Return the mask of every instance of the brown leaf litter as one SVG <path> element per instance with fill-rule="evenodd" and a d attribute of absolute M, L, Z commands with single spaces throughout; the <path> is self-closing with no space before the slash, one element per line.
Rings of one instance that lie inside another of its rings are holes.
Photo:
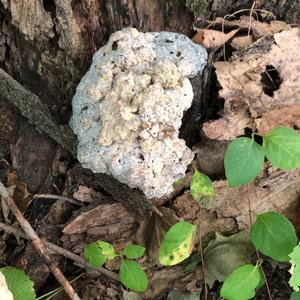
<path fill-rule="evenodd" d="M 216 62 L 214 65 L 216 69 L 217 78 L 222 88 L 219 93 L 220 97 L 225 100 L 223 117 L 217 120 L 209 122 L 204 124 L 203 129 L 204 134 L 210 139 L 223 140 L 231 140 L 238 136 L 243 135 L 245 128 L 258 128 L 259 132 L 263 133 L 271 128 L 269 126 L 277 126 L 278 122 L 274 122 L 274 115 L 282 114 L 292 111 L 300 105 L 300 60 L 299 56 L 300 42 L 300 28 L 294 28 L 277 34 L 272 37 L 263 38 L 254 43 L 251 47 L 244 51 L 236 52 L 230 61 L 226 62 Z M 275 88 L 271 95 L 264 91 L 264 82 L 262 82 L 263 74 L 268 73 L 270 68 L 278 73 L 281 80 L 282 81 L 278 89 Z M 290 114 L 280 119 L 279 124 L 283 126 L 298 126 L 299 122 L 297 118 L 297 114 Z"/>
<path fill-rule="evenodd" d="M 193 42 L 201 45 L 205 48 L 209 49 L 210 48 L 217 48 L 221 46 L 227 42 L 229 40 L 237 33 L 239 29 L 237 29 L 233 30 L 228 33 L 222 33 L 224 32 L 208 29 L 197 29 L 197 33 L 196 34 L 193 38 L 192 40 Z"/>

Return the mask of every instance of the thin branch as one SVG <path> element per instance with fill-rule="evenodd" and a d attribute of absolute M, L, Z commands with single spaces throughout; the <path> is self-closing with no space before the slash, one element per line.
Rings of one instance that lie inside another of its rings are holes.
<path fill-rule="evenodd" d="M 22 228 L 28 237 L 31 241 L 34 248 L 44 261 L 47 266 L 52 273 L 60 284 L 64 289 L 69 297 L 73 300 L 80 300 L 80 298 L 64 275 L 59 268 L 54 262 L 50 256 L 45 246 L 39 237 L 30 224 L 25 218 L 21 212 L 6 188 L 0 180 L 0 195 L 5 202 L 13 213 Z"/>
<path fill-rule="evenodd" d="M 65 201 L 73 204 L 79 206 L 84 206 L 84 203 L 74 198 L 69 197 L 61 195 L 49 194 L 35 194 L 34 196 L 33 194 L 33 199 L 38 199 L 42 198 L 53 199 Z"/>
<path fill-rule="evenodd" d="M 206 278 L 205 273 L 205 265 L 204 260 L 203 247 L 201 233 L 201 225 L 200 212 L 201 208 L 199 204 L 198 222 L 199 230 L 199 242 L 200 252 L 201 260 L 203 271 L 204 289 L 204 299 L 207 300 L 208 296 L 208 291 Z"/>
<path fill-rule="evenodd" d="M 252 218 L 251 211 L 252 213 L 251 204 L 251 199 L 249 187 L 249 184 L 247 184 L 247 191 L 248 209 L 249 213 L 250 229 L 252 226 Z M 270 300 L 272 300 L 272 297 L 269 285 L 267 279 L 266 275 L 262 266 L 261 264 L 261 269 L 264 277 L 264 281 L 265 281 L 268 294 Z M 255 248 L 256 254 L 258 261 L 262 261 L 262 260 L 258 251 L 257 248 Z"/>
<path fill-rule="evenodd" d="M 79 256 L 68 250 L 58 246 L 44 239 L 42 239 L 44 244 L 50 253 L 51 252 L 52 252 L 63 256 L 73 261 L 79 266 L 82 268 L 87 269 L 85 268 L 93 269 L 93 271 L 97 272 L 98 275 L 104 275 L 113 280 L 118 282 L 120 281 L 118 275 L 113 272 L 101 267 L 99 268 L 95 268 L 88 263 L 83 257 Z M 4 231 L 7 233 L 15 235 L 17 237 L 29 240 L 29 238 L 20 230 L 4 223 L 0 223 L 0 230 Z"/>
<path fill-rule="evenodd" d="M 7 100 L 19 109 L 20 113 L 29 120 L 30 123 L 35 126 L 40 132 L 44 132 L 57 142 L 59 144 L 75 156 L 76 150 L 76 138 L 70 129 L 65 126 L 58 126 L 55 121 L 51 115 L 50 111 L 46 105 L 42 103 L 38 96 L 32 93 L 26 89 L 1 68 L 0 69 L 0 91 L 1 97 Z"/>

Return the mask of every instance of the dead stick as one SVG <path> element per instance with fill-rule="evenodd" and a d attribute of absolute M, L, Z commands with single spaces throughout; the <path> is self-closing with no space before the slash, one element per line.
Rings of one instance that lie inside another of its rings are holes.
<path fill-rule="evenodd" d="M 70 299 L 75 300 L 80 300 L 80 298 L 61 271 L 51 258 L 48 253 L 47 249 L 39 237 L 30 224 L 25 218 L 15 203 L 13 199 L 8 192 L 6 188 L 0 180 L 0 195 L 4 201 L 5 201 L 9 208 L 13 213 L 20 224 L 20 225 L 28 237 L 31 241 L 33 246 L 42 258 L 49 269 L 66 292 Z"/>
<path fill-rule="evenodd" d="M 59 254 L 77 263 L 80 267 L 93 269 L 93 271 L 97 272 L 98 275 L 104 275 L 113 280 L 118 282 L 120 281 L 118 275 L 104 268 L 100 267 L 101 268 L 96 268 L 90 265 L 83 257 L 79 256 L 68 250 L 58 246 L 44 239 L 42 239 L 44 244 L 50 253 L 51 251 L 54 253 Z M 16 236 L 24 239 L 29 240 L 29 238 L 20 230 L 4 223 L 0 223 L 0 230 L 4 231 L 7 233 L 12 234 Z"/>
<path fill-rule="evenodd" d="M 65 201 L 78 206 L 84 206 L 84 203 L 74 198 L 69 197 L 61 195 L 49 194 L 36 194 L 34 195 L 33 196 L 33 200 L 36 199 L 45 198 L 49 199 L 53 199 Z"/>
<path fill-rule="evenodd" d="M 69 128 L 65 127 L 59 127 L 56 123 L 51 114 L 47 106 L 41 102 L 38 96 L 37 96 L 26 89 L 14 79 L 10 75 L 0 68 L 0 93 L 1 97 L 7 100 L 12 104 L 17 107 L 23 116 L 27 118 L 32 125 L 36 126 L 38 131 L 46 133 L 59 144 L 69 151 L 75 156 L 76 150 L 76 137 Z"/>

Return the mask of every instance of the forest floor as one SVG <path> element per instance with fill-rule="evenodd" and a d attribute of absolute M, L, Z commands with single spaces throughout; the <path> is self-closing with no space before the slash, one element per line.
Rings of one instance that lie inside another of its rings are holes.
<path fill-rule="evenodd" d="M 140 244 L 146 246 L 146 256 L 139 261 L 149 278 L 148 290 L 140 294 L 141 299 L 200 299 L 204 299 L 203 270 L 198 250 L 200 246 L 204 251 L 217 232 L 225 236 L 229 236 L 251 227 L 251 215 L 274 210 L 282 213 L 291 220 L 297 231 L 299 227 L 299 199 L 300 171 L 296 170 L 288 172 L 275 169 L 266 162 L 263 171 L 255 182 L 248 185 L 248 191 L 243 187 L 231 190 L 227 184 L 224 171 L 224 155 L 229 141 L 239 136 L 250 136 L 253 128 L 263 133 L 279 125 L 294 128 L 299 134 L 300 106 L 300 75 L 299 65 L 300 29 L 283 22 L 276 21 L 269 16 L 259 16 L 258 20 L 245 15 L 239 18 L 217 19 L 212 22 L 200 19 L 196 23 L 198 30 L 194 41 L 208 48 L 211 61 L 205 71 L 209 79 L 206 83 L 206 114 L 199 124 L 199 139 L 192 146 L 197 155 L 193 164 L 212 179 L 215 192 L 215 198 L 210 208 L 200 208 L 191 195 L 189 184 L 193 171 L 192 165 L 188 170 L 185 179 L 174 187 L 174 192 L 167 197 L 155 200 L 156 209 L 146 218 L 134 214 L 104 189 L 93 174 L 83 169 L 71 153 L 55 142 L 44 132 L 40 132 L 3 100 L 0 107 L 0 132 L 6 134 L 0 136 L 1 151 L 5 154 L 0 162 L 0 178 L 22 213 L 42 239 L 59 246 L 63 256 L 49 247 L 51 256 L 83 300 L 107 299 L 140 299 L 137 294 L 129 293 L 116 276 L 120 267 L 120 261 L 107 262 L 99 272 L 84 265 L 82 253 L 85 246 L 89 243 L 101 240 L 111 243 L 117 252 L 130 244 Z M 37 254 L 31 243 L 27 241 L 13 213 L 2 198 L 0 224 L 0 267 L 15 266 L 24 270 L 34 282 L 37 295 L 41 296 L 59 287 L 44 261 Z M 199 246 L 199 237 L 195 242 L 191 258 L 173 267 L 164 267 L 157 262 L 157 254 L 164 235 L 172 224 L 181 219 L 195 224 L 201 219 L 201 235 L 203 245 Z M 290 263 L 275 263 L 266 257 L 263 264 L 272 299 L 288 300 L 293 290 L 288 286 Z M 208 291 L 207 299 L 214 300 L 220 299 L 221 282 L 216 281 Z M 271 299 L 266 287 L 258 289 L 255 299 Z M 58 300 L 68 299 L 64 292 L 60 292 L 52 298 L 38 298 Z M 246 200 L 250 188 L 251 198 L 250 214 Z M 192 269 L 185 268 L 194 261 Z M 15 142 L 9 146 L 8 142 L 15 138 Z M 175 291 L 187 293 L 176 295 Z"/>

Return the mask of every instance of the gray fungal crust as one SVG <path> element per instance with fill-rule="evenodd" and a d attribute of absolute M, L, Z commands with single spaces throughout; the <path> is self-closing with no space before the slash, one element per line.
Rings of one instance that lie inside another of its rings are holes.
<path fill-rule="evenodd" d="M 184 177 L 186 169 L 193 159 L 194 153 L 185 145 L 185 141 L 178 138 L 179 130 L 183 113 L 191 106 L 193 98 L 193 91 L 189 78 L 193 77 L 203 70 L 207 60 L 207 54 L 204 48 L 195 44 L 187 37 L 181 34 L 166 32 L 142 33 L 132 28 L 126 28 L 111 35 L 107 44 L 95 53 L 91 67 L 80 82 L 73 98 L 73 114 L 70 125 L 78 137 L 78 159 L 84 167 L 91 169 L 94 173 L 106 173 L 133 188 L 138 188 L 143 191 L 147 198 L 160 197 L 169 193 L 173 190 L 172 183 L 180 178 Z"/>

